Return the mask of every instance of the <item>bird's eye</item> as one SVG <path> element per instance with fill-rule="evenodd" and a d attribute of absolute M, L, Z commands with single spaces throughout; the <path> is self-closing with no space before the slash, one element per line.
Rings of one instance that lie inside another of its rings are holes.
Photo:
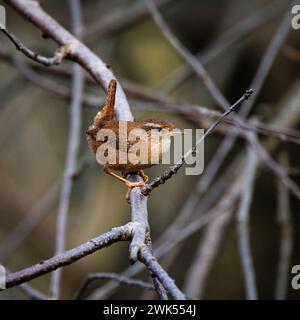
<path fill-rule="evenodd" d="M 146 123 L 144 126 L 145 129 L 148 130 L 160 132 L 162 130 L 162 126 L 159 126 L 161 125 L 155 123 L 149 122 L 150 123 Z"/>
<path fill-rule="evenodd" d="M 155 131 L 159 132 L 163 129 L 160 127 L 153 127 L 152 130 Z"/>

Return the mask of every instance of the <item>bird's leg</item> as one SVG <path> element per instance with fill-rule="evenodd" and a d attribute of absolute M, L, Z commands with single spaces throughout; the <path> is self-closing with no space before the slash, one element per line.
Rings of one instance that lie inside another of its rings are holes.
<path fill-rule="evenodd" d="M 143 179 L 144 182 L 147 183 L 149 179 L 147 175 L 146 176 L 143 170 L 140 170 L 139 173 Z"/>
<path fill-rule="evenodd" d="M 104 172 L 114 177 L 125 184 L 128 188 L 128 190 L 125 197 L 127 201 L 129 200 L 131 189 L 135 187 L 143 187 L 145 186 L 145 182 L 143 181 L 136 182 L 132 182 L 114 173 L 111 169 L 107 168 L 104 168 Z"/>

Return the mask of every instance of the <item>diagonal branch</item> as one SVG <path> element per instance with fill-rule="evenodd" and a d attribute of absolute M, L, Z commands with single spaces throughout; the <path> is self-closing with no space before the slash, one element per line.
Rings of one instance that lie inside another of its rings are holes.
<path fill-rule="evenodd" d="M 133 108 L 160 111 L 162 109 L 168 112 L 175 112 L 192 120 L 205 117 L 214 120 L 221 116 L 222 113 L 216 110 L 208 109 L 207 107 L 181 102 L 172 102 L 169 97 L 158 96 L 153 92 L 147 88 L 139 85 L 124 82 L 125 92 L 129 95 L 140 98 L 131 100 L 131 104 Z M 68 87 L 58 83 L 41 75 L 33 70 L 46 71 L 57 76 L 65 76 L 70 77 L 71 73 L 69 69 L 65 68 L 55 69 L 47 69 L 35 64 L 27 64 L 23 63 L 18 59 L 14 59 L 6 52 L 0 50 L 0 57 L 9 62 L 14 62 L 24 76 L 34 83 L 42 88 L 54 93 L 63 98 L 69 98 L 71 93 Z M 255 124 L 243 120 L 243 124 L 239 125 L 242 129 L 255 132 L 260 135 L 271 136 L 285 142 L 291 142 L 296 144 L 300 144 L 300 136 L 299 131 L 273 127 L 259 121 Z M 96 108 L 102 103 L 98 96 L 84 94 L 83 101 L 84 106 Z M 225 118 L 223 122 L 231 126 L 237 125 L 235 119 L 231 118 Z M 94 81 L 90 77 L 86 77 L 86 81 Z M 5 139 L 7 135 L 3 135 L 1 140 Z M 237 134 L 241 137 L 241 132 Z"/>
<path fill-rule="evenodd" d="M 281 0 L 277 0 L 267 4 L 263 8 L 239 22 L 232 27 L 231 27 L 214 40 L 208 47 L 195 56 L 205 65 L 214 60 L 219 56 L 239 41 L 243 42 L 249 38 L 249 35 L 254 34 L 255 31 L 275 18 L 287 8 L 287 3 L 282 2 Z M 193 68 L 185 62 L 183 64 L 166 76 L 159 85 L 160 91 L 169 93 L 173 91 L 187 80 L 193 73 Z"/>
<path fill-rule="evenodd" d="M 87 47 L 64 28 L 48 14 L 43 10 L 38 2 L 33 0 L 4 0 L 4 2 L 11 6 L 24 17 L 35 25 L 48 37 L 52 39 L 60 46 L 68 45 L 70 49 L 69 58 L 79 63 L 94 79 L 98 83 L 106 90 L 111 79 L 117 79 L 109 67 L 100 58 Z M 127 100 L 121 85 L 119 83 L 116 96 L 116 106 L 117 117 L 121 120 L 129 121 L 133 119 L 133 117 Z"/>
<path fill-rule="evenodd" d="M 144 0 L 150 13 L 152 14 L 153 19 L 165 37 L 193 69 L 197 75 L 202 81 L 216 103 L 225 111 L 229 109 L 230 105 L 229 103 L 210 76 L 199 60 L 185 48 L 179 40 L 175 36 L 168 25 L 164 20 L 154 4 L 153 0 Z M 247 132 L 242 130 L 241 134 L 246 138 L 248 143 L 255 151 L 261 160 L 273 171 L 275 175 L 279 177 L 287 187 L 289 189 L 293 192 L 298 199 L 300 199 L 300 189 L 297 185 L 288 175 L 284 169 L 278 163 L 274 161 L 260 144 L 257 139 Z M 287 35 L 290 27 L 290 11 L 285 16 L 284 20 L 280 28 L 285 31 L 283 35 Z M 234 117 L 240 131 L 242 124 L 242 120 L 237 116 Z M 271 63 L 266 63 L 265 67 L 267 71 L 261 74 L 260 77 L 264 76 L 265 77 L 271 66 Z M 280 49 L 280 43 L 276 44 Z M 281 32 L 279 36 L 283 36 Z M 245 113 L 248 111 L 245 108 Z M 264 77 L 261 82 L 263 83 Z"/>
<path fill-rule="evenodd" d="M 129 222 L 129 224 L 119 227 L 114 228 L 110 231 L 104 234 L 92 239 L 85 243 L 77 247 L 55 256 L 49 259 L 17 272 L 11 273 L 7 275 L 6 280 L 6 288 L 12 287 L 31 280 L 45 274 L 53 271 L 64 266 L 71 264 L 80 259 L 86 256 L 91 254 L 96 251 L 101 249 L 107 247 L 116 242 L 122 241 L 126 241 L 131 240 L 132 226 Z"/>
<path fill-rule="evenodd" d="M 70 49 L 68 45 L 61 46 L 55 53 L 53 57 L 46 57 L 40 54 L 33 51 L 29 48 L 24 45 L 13 33 L 9 32 L 6 28 L 2 28 L 0 24 L 0 31 L 8 37 L 15 45 L 17 50 L 21 52 L 26 56 L 32 60 L 43 65 L 47 67 L 51 66 L 58 65 L 62 62 L 63 59 L 67 57 L 70 52 Z"/>
<path fill-rule="evenodd" d="M 216 128 L 228 115 L 236 110 L 244 101 L 248 100 L 251 95 L 252 95 L 253 91 L 251 89 L 246 91 L 242 97 L 236 102 L 226 111 L 210 126 L 203 136 L 202 136 L 196 141 L 195 145 L 182 156 L 175 165 L 166 170 L 161 176 L 156 178 L 142 189 L 142 193 L 145 195 L 149 195 L 153 189 L 164 183 L 168 180 L 175 174 L 176 174 L 186 161 L 187 158 L 196 151 L 197 146 L 202 142 L 203 142 L 205 138 L 213 132 Z"/>
<path fill-rule="evenodd" d="M 134 240 L 133 244 L 130 248 L 130 254 L 133 259 L 137 258 L 146 265 L 154 279 L 155 287 L 158 290 L 161 298 L 166 295 L 163 293 L 161 285 L 167 290 L 171 297 L 185 299 L 183 295 L 169 276 L 158 263 L 154 257 L 146 242 L 146 235 L 140 222 L 135 221 L 122 227 L 115 228 L 111 231 L 67 252 L 61 253 L 46 261 L 15 273 L 8 275 L 7 280 L 7 287 L 11 287 L 27 281 L 71 263 L 81 258 L 115 242 L 125 240 L 131 241 L 133 235 Z M 42 30 L 44 34 L 56 41 L 60 45 L 68 45 L 71 50 L 69 57 L 77 62 L 87 71 L 91 74 L 94 79 L 104 87 L 107 88 L 110 80 L 116 78 L 106 64 L 102 62 L 99 58 L 77 39 L 57 23 L 54 19 L 44 12 L 38 3 L 32 0 L 4 0 L 16 10 Z M 131 193 L 131 200 L 133 204 L 131 209 L 132 217 L 143 217 L 147 220 L 147 197 L 143 196 L 138 190 L 133 189 Z M 127 121 L 134 120 L 124 93 L 120 84 L 118 87 L 115 107 L 118 119 Z M 131 179 L 143 179 L 138 175 L 132 175 Z M 64 225 L 65 221 L 61 221 L 60 225 Z M 57 297 L 58 290 L 54 292 Z"/>

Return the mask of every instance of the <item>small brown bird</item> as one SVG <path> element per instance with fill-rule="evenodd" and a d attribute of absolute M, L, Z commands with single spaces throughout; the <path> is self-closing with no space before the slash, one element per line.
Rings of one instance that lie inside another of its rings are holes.
<path fill-rule="evenodd" d="M 87 131 L 87 139 L 88 143 L 95 154 L 98 162 L 104 166 L 104 172 L 123 182 L 129 188 L 125 198 L 129 201 L 130 192 L 133 187 L 143 187 L 149 178 L 144 174 L 143 169 L 148 168 L 154 165 L 152 159 L 162 159 L 162 155 L 170 149 L 170 139 L 173 134 L 174 125 L 170 121 L 164 120 L 154 119 L 143 121 L 130 121 L 122 122 L 115 119 L 114 107 L 117 83 L 114 79 L 109 82 L 107 99 L 103 108 L 96 115 L 92 124 Z M 107 148 L 106 154 L 111 151 L 115 156 L 115 162 L 102 164 L 98 155 L 99 147 L 104 146 L 104 142 Z M 124 156 L 128 159 L 129 157 L 139 153 L 144 147 L 147 148 L 146 161 L 140 161 L 133 163 L 129 161 L 124 162 L 120 160 Z M 140 173 L 144 181 L 138 182 L 131 182 L 125 178 L 128 173 L 136 173 Z M 111 130 L 114 134 L 115 139 L 110 144 L 104 136 L 99 135 L 102 129 Z M 138 135 L 133 140 L 131 134 L 133 129 L 143 129 L 144 135 Z M 151 138 L 151 132 L 159 132 L 163 138 L 155 141 Z M 114 173 L 113 170 L 122 171 L 122 177 Z M 125 132 L 119 129 L 125 123 L 127 129 Z M 139 145 L 138 151 L 134 144 Z M 120 141 L 126 141 L 125 145 Z M 164 143 L 162 143 L 164 137 Z M 166 138 L 168 142 L 166 143 Z"/>

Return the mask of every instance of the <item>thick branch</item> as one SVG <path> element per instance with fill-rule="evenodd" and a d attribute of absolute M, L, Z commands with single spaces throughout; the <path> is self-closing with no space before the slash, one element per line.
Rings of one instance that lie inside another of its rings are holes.
<path fill-rule="evenodd" d="M 110 231 L 83 244 L 77 247 L 39 263 L 30 267 L 17 272 L 11 273 L 7 275 L 6 284 L 6 288 L 9 288 L 18 285 L 62 267 L 71 264 L 80 259 L 96 251 L 109 246 L 114 243 L 120 241 L 127 241 L 131 239 L 132 226 L 130 223 L 120 227 L 114 228 Z"/>
<path fill-rule="evenodd" d="M 58 45 L 63 46 L 68 45 L 70 50 L 69 57 L 80 64 L 106 91 L 110 80 L 117 78 L 104 62 L 86 46 L 75 38 L 72 34 L 65 29 L 43 10 L 37 1 L 29 0 L 5 0 L 3 1 L 11 6 L 24 17 L 35 25 L 46 35 L 55 41 Z M 121 120 L 129 121 L 133 119 L 133 116 L 130 110 L 126 97 L 120 84 L 118 84 L 116 99 L 116 109 L 117 117 Z"/>

